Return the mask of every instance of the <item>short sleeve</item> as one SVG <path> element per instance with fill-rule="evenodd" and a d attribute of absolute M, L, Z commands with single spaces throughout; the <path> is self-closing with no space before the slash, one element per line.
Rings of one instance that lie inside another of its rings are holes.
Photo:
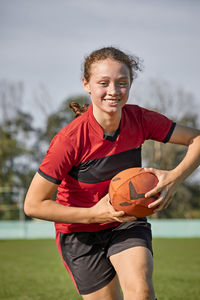
<path fill-rule="evenodd" d="M 146 109 L 142 109 L 142 123 L 145 139 L 150 139 L 161 142 L 165 143 L 168 142 L 172 134 L 175 127 L 176 123 L 162 114 Z"/>
<path fill-rule="evenodd" d="M 46 179 L 56 184 L 60 184 L 62 180 L 71 169 L 73 165 L 74 159 L 74 150 L 70 141 L 70 139 L 63 135 L 57 134 L 53 139 L 42 162 L 39 167 L 38 173 Z"/>

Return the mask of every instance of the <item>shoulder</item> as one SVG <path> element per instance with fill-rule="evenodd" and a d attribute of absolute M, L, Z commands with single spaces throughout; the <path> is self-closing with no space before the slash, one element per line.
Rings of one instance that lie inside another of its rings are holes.
<path fill-rule="evenodd" d="M 146 110 L 147 112 L 147 109 L 142 107 L 138 105 L 132 104 L 126 104 L 123 108 L 123 112 L 128 113 L 134 114 L 137 115 L 138 113 L 141 114 L 145 112 Z"/>
<path fill-rule="evenodd" d="M 162 114 L 139 106 L 137 105 L 125 105 L 124 108 L 123 113 L 124 125 L 128 124 L 130 128 L 134 128 L 141 129 L 143 133 L 144 139 L 151 139 L 159 141 L 164 141 L 164 142 L 168 141 L 169 137 L 173 131 L 174 127 L 174 125 L 173 121 Z"/>
<path fill-rule="evenodd" d="M 154 113 L 156 112 L 152 110 L 135 104 L 126 104 L 123 108 L 124 111 L 133 113 L 137 114 L 138 113 L 142 113 L 140 114 L 150 112 Z"/>
<path fill-rule="evenodd" d="M 83 137 L 83 129 L 85 127 L 87 127 L 87 112 L 82 115 L 78 117 L 61 129 L 53 138 L 51 142 L 47 151 L 47 153 L 55 153 L 53 154 L 62 156 L 68 153 L 68 154 L 75 155 L 75 154 L 78 150 L 80 141 Z M 88 130 L 84 130 L 86 133 L 87 131 Z"/>
<path fill-rule="evenodd" d="M 66 140 L 71 140 L 71 141 L 75 140 L 82 135 L 82 131 L 88 126 L 88 112 L 86 112 L 79 116 L 72 121 L 60 130 L 55 137 L 56 138 L 60 137 L 63 141 Z"/>
<path fill-rule="evenodd" d="M 74 120 L 68 124 L 55 135 L 50 144 L 46 154 L 46 159 L 45 163 L 48 159 L 52 164 L 52 161 L 60 162 L 60 164 L 66 163 L 66 165 L 71 165 L 77 159 L 78 159 L 79 154 L 82 147 L 82 140 L 84 136 L 82 128 L 83 127 L 87 124 L 87 116 L 85 115 L 86 116 L 81 115 Z M 87 129 L 83 131 L 87 132 Z"/>
<path fill-rule="evenodd" d="M 142 109 L 143 108 L 138 105 L 134 104 L 126 104 L 123 108 L 124 111 L 127 111 L 134 112 Z"/>
<path fill-rule="evenodd" d="M 147 120 L 152 121 L 156 119 L 169 119 L 166 116 L 161 113 L 155 111 L 151 109 L 145 108 L 138 105 L 134 105 L 128 104 L 130 105 L 125 105 L 123 108 L 124 113 L 129 114 L 130 114 L 136 118 L 139 119 L 141 118 Z"/>
<path fill-rule="evenodd" d="M 123 107 L 122 114 L 124 115 L 126 119 L 129 118 L 132 120 L 134 119 L 140 121 L 143 116 L 148 110 L 138 105 L 131 104 L 127 104 Z"/>

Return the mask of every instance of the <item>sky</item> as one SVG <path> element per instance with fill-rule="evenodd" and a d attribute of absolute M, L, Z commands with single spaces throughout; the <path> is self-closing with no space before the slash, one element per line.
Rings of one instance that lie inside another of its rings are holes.
<path fill-rule="evenodd" d="M 25 89 L 23 103 L 23 107 L 34 115 L 37 120 L 40 116 L 36 97 L 45 98 L 44 103 L 49 111 L 58 107 L 66 97 L 84 93 L 81 83 L 81 67 L 85 56 L 94 50 L 104 46 L 115 46 L 126 52 L 137 55 L 143 59 L 144 65 L 144 71 L 137 78 L 134 89 L 142 82 L 154 78 L 165 80 L 174 87 L 181 88 L 193 94 L 197 102 L 200 103 L 200 94 L 199 90 L 200 74 L 200 1 L 196 0 L 139 0 L 70 0 L 0 0 L 0 80 L 6 80 L 12 82 L 23 82 Z"/>

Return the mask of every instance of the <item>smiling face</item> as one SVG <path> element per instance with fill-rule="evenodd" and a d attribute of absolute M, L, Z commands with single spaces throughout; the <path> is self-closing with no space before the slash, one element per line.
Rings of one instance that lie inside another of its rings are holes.
<path fill-rule="evenodd" d="M 130 73 L 128 67 L 124 63 L 108 58 L 107 59 L 98 61 L 92 64 L 90 68 L 90 78 L 88 82 L 84 77 L 83 80 L 83 86 L 86 92 L 90 94 L 93 105 L 93 111 L 94 115 L 98 115 L 104 113 L 111 115 L 121 115 L 121 110 L 128 100 L 129 92 L 131 85 Z"/>

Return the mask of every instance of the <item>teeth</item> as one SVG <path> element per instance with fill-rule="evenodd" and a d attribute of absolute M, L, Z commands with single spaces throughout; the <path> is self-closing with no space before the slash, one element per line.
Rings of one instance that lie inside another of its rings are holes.
<path fill-rule="evenodd" d="M 106 100 L 107 102 L 112 103 L 118 102 L 118 100 Z"/>

